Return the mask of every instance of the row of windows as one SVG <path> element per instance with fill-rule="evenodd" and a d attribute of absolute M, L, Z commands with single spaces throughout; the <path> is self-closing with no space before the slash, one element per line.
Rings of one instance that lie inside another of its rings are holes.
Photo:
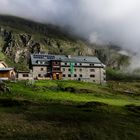
<path fill-rule="evenodd" d="M 60 68 L 53 68 L 53 70 L 61 71 L 60 70 Z M 95 69 L 90 69 L 90 72 L 95 72 Z M 41 71 L 44 71 L 44 68 L 40 68 Z M 64 71 L 67 69 L 63 68 L 63 72 Z M 79 69 L 80 72 L 82 72 L 82 69 Z M 68 69 L 68 71 L 71 71 L 71 69 Z M 77 71 L 77 69 L 74 69 L 74 71 Z"/>
<path fill-rule="evenodd" d="M 70 74 L 68 74 L 68 77 L 72 77 L 72 75 Z M 74 77 L 77 77 L 79 75 L 74 74 Z M 80 73 L 79 77 L 83 77 L 82 73 L 81 75 Z M 63 74 L 63 77 L 66 77 L 66 74 Z"/>
<path fill-rule="evenodd" d="M 39 64 L 49 64 L 49 62 L 45 61 L 38 61 L 37 59 L 36 63 Z M 60 65 L 60 62 L 56 61 L 55 62 L 54 60 L 53 65 Z"/>
<path fill-rule="evenodd" d="M 95 69 L 90 69 L 90 72 L 95 72 Z M 64 69 L 63 67 L 63 71 L 66 71 L 65 67 Z M 79 69 L 79 71 L 82 72 L 82 69 Z M 74 69 L 74 71 L 77 71 L 78 69 Z M 68 69 L 68 71 L 71 71 L 71 69 Z"/>
<path fill-rule="evenodd" d="M 48 62 L 46 61 L 38 61 L 37 59 L 36 63 L 39 64 L 48 64 Z M 77 64 L 79 63 L 75 63 L 74 66 L 79 66 L 77 65 L 82 66 L 84 64 L 81 63 Z M 56 62 L 58 61 L 52 63 L 55 65 L 60 65 L 60 62 Z M 71 64 L 69 63 L 64 63 L 65 66 L 69 66 Z M 94 66 L 94 64 L 89 64 L 90 66 Z"/>
<path fill-rule="evenodd" d="M 82 63 L 71 63 L 76 66 L 78 65 L 82 66 Z M 64 63 L 65 66 L 70 65 L 70 63 Z"/>
<path fill-rule="evenodd" d="M 60 68 L 53 68 L 54 71 L 60 71 Z M 45 69 L 44 68 L 40 68 L 40 71 L 44 71 Z"/>
<path fill-rule="evenodd" d="M 90 75 L 91 78 L 94 78 L 96 76 L 94 75 Z M 74 74 L 74 77 L 78 77 L 79 76 L 77 74 Z M 82 79 L 83 75 L 81 74 L 80 73 L 79 77 L 81 77 Z M 72 77 L 72 75 L 70 74 L 68 74 L 68 77 Z M 63 74 L 63 77 L 66 77 L 66 74 Z"/>
<path fill-rule="evenodd" d="M 23 77 L 29 77 L 29 74 L 23 74 Z"/>
<path fill-rule="evenodd" d="M 72 63 L 76 66 L 82 66 L 84 64 L 80 63 Z M 65 66 L 70 65 L 70 63 L 63 63 Z M 89 64 L 89 66 L 94 66 L 94 64 Z"/>
<path fill-rule="evenodd" d="M 81 79 L 83 76 L 81 73 L 80 75 L 74 74 L 74 78 L 75 76 L 75 78 L 79 76 Z M 72 77 L 73 75 L 69 74 L 68 75 L 64 74 L 63 73 L 63 77 L 69 76 L 67 77 Z M 27 74 L 23 74 L 23 77 L 29 77 L 29 75 Z M 94 75 L 90 75 L 91 78 L 94 78 L 96 76 Z M 38 77 L 41 77 L 41 74 L 38 74 Z"/>

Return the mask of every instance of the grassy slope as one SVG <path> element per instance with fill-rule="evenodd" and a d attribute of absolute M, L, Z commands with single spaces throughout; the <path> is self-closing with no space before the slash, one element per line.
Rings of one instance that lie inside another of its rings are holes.
<path fill-rule="evenodd" d="M 23 96 L 24 98 L 32 100 L 33 99 L 38 101 L 39 100 L 45 102 L 46 100 L 48 101 L 63 102 L 63 101 L 80 103 L 85 102 L 97 101 L 107 103 L 107 104 L 121 106 L 131 104 L 140 105 L 139 99 L 140 98 L 136 96 L 140 94 L 139 91 L 138 93 L 139 87 L 136 89 L 134 86 L 136 85 L 127 85 L 123 84 L 118 87 L 117 86 L 119 85 L 115 84 L 110 84 L 107 86 L 102 86 L 90 83 L 87 84 L 87 83 L 68 81 L 42 81 L 40 82 L 36 82 L 35 85 L 26 87 L 26 83 L 14 84 L 14 86 L 12 82 L 11 87 L 12 85 L 12 91 L 15 95 L 14 97 L 19 97 L 21 98 Z M 128 92 L 130 89 L 130 95 L 131 93 L 131 92 L 135 92 L 135 97 L 128 96 L 120 94 L 112 94 L 116 92 L 119 93 L 127 91 L 126 90 L 126 88 Z M 70 90 L 75 93 L 73 93 L 67 92 Z M 12 96 L 13 98 L 13 93 L 12 95 L 11 98 Z M 133 90 L 132 88 L 133 86 Z"/>
<path fill-rule="evenodd" d="M 14 83 L 8 83 L 8 84 L 12 92 L 5 94 L 1 94 L 0 99 L 0 139 L 31 139 L 70 140 L 83 140 L 87 139 L 102 140 L 113 140 L 111 139 L 120 140 L 139 140 L 140 138 L 139 131 L 140 133 L 140 112 L 139 108 L 140 104 L 140 88 L 139 83 L 111 83 L 103 86 L 89 83 L 78 82 L 68 81 L 37 81 L 34 85 L 30 85 L 26 82 Z M 130 93 L 127 91 L 131 91 Z"/>

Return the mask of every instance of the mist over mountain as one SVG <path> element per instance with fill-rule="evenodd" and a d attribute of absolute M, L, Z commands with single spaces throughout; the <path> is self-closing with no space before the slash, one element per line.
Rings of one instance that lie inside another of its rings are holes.
<path fill-rule="evenodd" d="M 103 44 L 105 43 L 112 42 L 115 44 L 134 51 L 139 51 L 140 41 L 139 42 L 140 31 L 139 27 L 140 23 L 139 15 L 140 11 L 140 1 L 138 0 L 110 0 L 71 0 L 27 0 L 29 1 L 21 0 L 0 0 L 0 14 L 8 14 L 18 16 L 37 21 L 44 23 L 49 23 L 63 27 L 68 29 L 70 32 L 85 38 L 91 42 Z"/>
<path fill-rule="evenodd" d="M 4 16 L 0 15 L 0 60 L 2 60 L 6 61 L 9 66 L 13 67 L 13 66 L 17 69 L 23 70 L 27 70 L 29 65 L 30 54 L 33 53 L 43 53 L 67 55 L 96 56 L 106 65 L 112 68 L 118 69 L 122 69 L 124 67 L 128 66 L 129 62 L 129 58 L 130 58 L 124 50 L 120 47 L 112 44 L 104 45 L 91 44 L 84 40 L 76 36 L 68 34 L 66 31 L 61 28 L 57 26 L 54 26 L 50 24 L 43 24 L 36 22 L 35 22 L 21 18 L 12 16 Z"/>

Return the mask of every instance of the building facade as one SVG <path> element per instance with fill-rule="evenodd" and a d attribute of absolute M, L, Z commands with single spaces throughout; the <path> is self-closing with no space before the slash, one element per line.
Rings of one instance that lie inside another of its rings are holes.
<path fill-rule="evenodd" d="M 76 80 L 90 82 L 101 83 L 105 83 L 106 81 L 106 74 L 105 67 L 97 57 L 83 56 L 71 56 L 59 55 L 41 54 L 32 54 L 31 57 L 31 61 L 32 77 L 35 79 L 41 79 L 66 80 Z"/>

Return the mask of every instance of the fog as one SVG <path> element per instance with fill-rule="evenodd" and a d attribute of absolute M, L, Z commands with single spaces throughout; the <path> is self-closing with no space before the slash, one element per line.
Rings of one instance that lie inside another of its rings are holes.
<path fill-rule="evenodd" d="M 45 23 L 49 23 L 63 27 L 67 28 L 73 33 L 88 40 L 93 43 L 104 43 L 113 42 L 113 43 L 121 46 L 126 49 L 129 49 L 136 52 L 140 51 L 140 27 L 139 29 L 140 23 L 140 0 L 0 0 L 0 14 L 8 14 L 23 17 L 37 21 Z"/>

